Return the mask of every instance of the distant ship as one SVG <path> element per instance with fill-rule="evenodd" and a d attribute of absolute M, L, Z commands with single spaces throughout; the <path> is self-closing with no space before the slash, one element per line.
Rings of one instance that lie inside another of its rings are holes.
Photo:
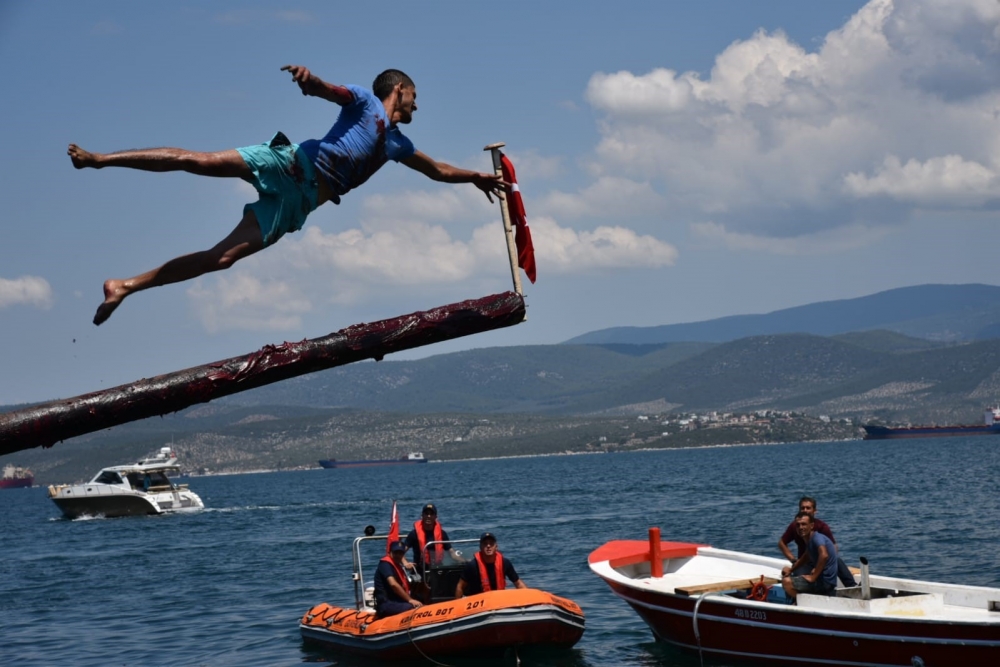
<path fill-rule="evenodd" d="M 30 470 L 8 464 L 3 468 L 2 477 L 0 477 L 0 489 L 17 488 L 32 487 L 34 478 Z"/>
<path fill-rule="evenodd" d="M 863 425 L 865 432 L 864 440 L 937 437 L 1000 434 L 1000 408 L 992 408 L 984 411 L 983 423 L 970 425 L 893 427 L 888 427 L 876 425 Z"/>
<path fill-rule="evenodd" d="M 424 464 L 428 461 L 421 452 L 414 452 L 402 457 L 395 459 L 362 460 L 346 461 L 337 461 L 336 459 L 324 460 L 319 461 L 320 466 L 324 468 L 338 468 L 361 467 L 391 465 Z"/>

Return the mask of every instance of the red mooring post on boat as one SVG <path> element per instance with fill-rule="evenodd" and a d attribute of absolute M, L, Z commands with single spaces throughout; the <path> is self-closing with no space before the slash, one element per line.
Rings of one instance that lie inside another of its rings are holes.
<path fill-rule="evenodd" d="M 305 374 L 368 359 L 381 360 L 386 354 L 518 324 L 525 320 L 525 303 L 521 294 L 506 292 L 377 322 L 355 325 L 321 338 L 265 346 L 256 352 L 83 395 L 0 414 L 0 456 L 38 446 L 49 447 L 60 441 L 128 422 L 178 411 L 189 406 Z"/>
<path fill-rule="evenodd" d="M 662 577 L 663 573 L 663 565 L 661 553 L 661 535 L 659 527 L 651 527 L 649 530 L 650 556 L 650 564 L 651 577 Z"/>

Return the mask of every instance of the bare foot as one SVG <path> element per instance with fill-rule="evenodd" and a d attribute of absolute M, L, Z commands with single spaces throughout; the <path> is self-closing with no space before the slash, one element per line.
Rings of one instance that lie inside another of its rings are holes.
<path fill-rule="evenodd" d="M 129 293 L 124 285 L 125 281 L 110 279 L 105 282 L 103 287 L 105 296 L 105 300 L 98 308 L 93 319 L 94 325 L 99 325 L 106 321 Z"/>
<path fill-rule="evenodd" d="M 69 144 L 67 153 L 71 158 L 74 167 L 80 169 L 88 167 L 97 168 L 101 168 L 97 155 L 84 150 L 75 144 Z"/>

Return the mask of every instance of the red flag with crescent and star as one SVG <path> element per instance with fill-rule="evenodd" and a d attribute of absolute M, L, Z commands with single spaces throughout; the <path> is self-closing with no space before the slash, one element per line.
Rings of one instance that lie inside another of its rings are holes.
<path fill-rule="evenodd" d="M 392 514 L 390 528 L 386 546 L 386 555 L 390 555 L 390 548 L 393 543 L 399 540 L 399 523 L 397 511 L 397 504 L 394 499 L 392 507 Z"/>
<path fill-rule="evenodd" d="M 534 283 L 536 279 L 536 270 L 532 240 L 520 191 L 516 179 L 516 172 L 511 162 L 507 156 L 501 153 L 501 168 L 504 181 L 509 184 L 505 189 L 511 223 L 514 228 L 519 267 L 523 269 L 530 281 Z"/>

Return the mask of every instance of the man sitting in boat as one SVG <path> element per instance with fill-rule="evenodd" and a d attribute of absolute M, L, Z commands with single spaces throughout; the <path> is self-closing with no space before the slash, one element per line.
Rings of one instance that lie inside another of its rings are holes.
<path fill-rule="evenodd" d="M 526 584 L 519 577 L 509 559 L 504 558 L 497 548 L 497 542 L 495 536 L 489 532 L 484 532 L 480 538 L 479 549 L 474 558 L 466 564 L 456 589 L 455 598 L 496 590 L 505 590 L 505 578 L 510 580 L 515 587 L 519 589 L 527 588 Z"/>
<path fill-rule="evenodd" d="M 815 530 L 815 520 L 809 513 L 803 511 L 795 515 L 799 533 L 806 547 L 794 563 L 782 569 L 782 586 L 786 594 L 793 599 L 800 593 L 823 595 L 832 595 L 836 588 L 837 578 L 837 547 L 829 538 Z M 799 575 L 792 574 L 811 562 L 813 567 L 806 573 Z"/>
<path fill-rule="evenodd" d="M 461 563 L 465 561 L 453 548 L 448 542 L 449 536 L 443 529 L 437 519 L 438 511 L 434 504 L 428 503 L 422 510 L 421 519 L 417 521 L 405 540 L 406 547 L 413 550 L 413 562 L 418 572 L 423 572 L 423 555 L 427 544 L 431 542 L 438 542 L 431 547 L 429 555 L 429 560 L 432 566 L 442 565 L 446 553 L 454 562 Z M 403 563 L 408 567 L 409 563 Z"/>
<path fill-rule="evenodd" d="M 805 544 L 799 534 L 797 521 L 793 519 L 779 540 L 778 546 L 786 558 L 792 563 L 805 552 Z M 817 505 L 815 498 L 804 496 L 799 500 L 799 512 L 808 512 L 814 519 L 815 531 L 826 536 L 836 546 L 837 542 L 828 524 L 815 517 Z M 841 557 L 837 556 L 837 572 L 839 580 L 847 587 L 853 587 L 857 585 L 856 581 L 850 569 Z M 812 564 L 807 562 L 800 570 L 792 573 L 797 575 L 809 571 Z M 797 544 L 797 556 L 793 556 L 787 545 L 793 541 Z"/>
<path fill-rule="evenodd" d="M 407 546 L 401 541 L 395 541 L 390 546 L 390 555 L 381 559 L 377 568 L 374 578 L 374 594 L 377 617 L 382 618 L 402 613 L 422 606 L 421 602 L 410 595 L 410 585 L 403 568 L 403 561 Z"/>

